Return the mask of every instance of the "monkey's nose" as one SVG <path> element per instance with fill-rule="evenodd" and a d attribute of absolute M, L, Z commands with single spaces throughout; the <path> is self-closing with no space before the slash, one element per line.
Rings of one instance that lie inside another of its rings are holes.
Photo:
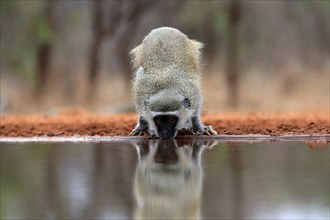
<path fill-rule="evenodd" d="M 160 138 L 165 139 L 173 139 L 175 136 L 175 132 L 171 132 L 165 131 L 164 132 L 160 132 L 159 134 Z"/>
<path fill-rule="evenodd" d="M 165 139 L 173 139 L 174 137 L 174 135 L 160 135 L 160 138 Z"/>

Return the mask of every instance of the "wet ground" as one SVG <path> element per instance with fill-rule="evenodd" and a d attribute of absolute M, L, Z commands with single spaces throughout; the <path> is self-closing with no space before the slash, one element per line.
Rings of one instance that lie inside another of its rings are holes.
<path fill-rule="evenodd" d="M 190 219 L 194 218 L 211 219 L 329 219 L 330 144 L 325 141 L 287 140 L 259 141 L 255 139 L 245 140 L 239 139 L 210 141 L 185 139 L 174 141 L 165 141 L 140 139 L 135 141 L 95 142 L 66 142 L 58 143 L 34 142 L 18 143 L 1 142 L 1 188 L 0 219 L 136 219 L 147 218 L 152 219 L 169 218 Z"/>

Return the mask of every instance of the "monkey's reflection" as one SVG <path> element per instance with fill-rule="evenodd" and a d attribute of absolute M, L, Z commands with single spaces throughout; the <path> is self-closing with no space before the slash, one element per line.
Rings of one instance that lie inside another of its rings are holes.
<path fill-rule="evenodd" d="M 203 151 L 207 145 L 200 143 L 184 143 L 173 140 L 153 140 L 153 141 L 137 144 L 135 146 L 138 152 L 139 162 L 137 166 L 134 181 L 134 190 L 136 201 L 136 205 L 134 215 L 134 219 L 199 219 L 201 216 L 200 205 L 202 186 L 202 177 L 201 156 Z"/>

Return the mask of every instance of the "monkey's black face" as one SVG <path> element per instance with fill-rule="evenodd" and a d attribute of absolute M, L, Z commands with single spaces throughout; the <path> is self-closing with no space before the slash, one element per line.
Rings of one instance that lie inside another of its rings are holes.
<path fill-rule="evenodd" d="M 176 134 L 176 130 L 175 128 L 177 124 L 178 120 L 178 117 L 174 115 L 158 115 L 154 117 L 154 121 L 158 131 L 160 138 L 174 138 Z"/>

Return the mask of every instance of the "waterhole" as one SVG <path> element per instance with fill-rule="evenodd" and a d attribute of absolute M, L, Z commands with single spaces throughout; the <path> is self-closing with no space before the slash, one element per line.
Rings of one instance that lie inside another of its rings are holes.
<path fill-rule="evenodd" d="M 52 142 L 1 143 L 1 204 L 1 219 L 197 219 L 329 219 L 329 169 L 330 145 L 326 142 L 320 145 L 314 141 L 277 141 L 273 142 L 232 140 L 180 140 L 174 141 L 145 140 L 102 142 Z"/>

